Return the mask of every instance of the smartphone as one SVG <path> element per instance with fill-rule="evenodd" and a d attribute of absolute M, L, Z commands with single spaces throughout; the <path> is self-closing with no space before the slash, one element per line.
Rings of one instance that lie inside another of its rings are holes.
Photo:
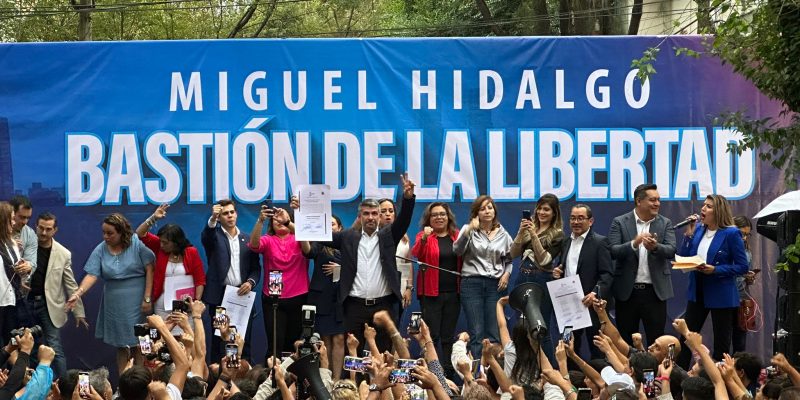
<path fill-rule="evenodd" d="M 149 334 L 149 328 L 147 324 L 135 324 L 134 327 L 134 335 L 138 337 L 139 336 L 148 336 Z"/>
<path fill-rule="evenodd" d="M 675 358 L 675 344 L 673 343 L 668 345 L 668 358 L 670 362 L 673 362 Z"/>
<path fill-rule="evenodd" d="M 359 372 L 366 372 L 366 365 L 369 363 L 365 363 L 365 359 L 351 356 L 345 356 L 344 365 L 344 370 Z"/>
<path fill-rule="evenodd" d="M 238 353 L 238 347 L 236 344 L 228 343 L 225 347 L 227 360 L 226 365 L 227 368 L 233 368 L 235 369 L 240 367 L 240 363 Z"/>
<path fill-rule="evenodd" d="M 565 326 L 563 331 L 562 334 L 562 340 L 565 344 L 569 344 L 572 340 L 572 336 L 573 326 L 569 325 Z"/>
<path fill-rule="evenodd" d="M 189 314 L 188 313 L 188 305 L 185 301 L 181 300 L 173 300 L 172 303 L 172 311 L 175 312 L 181 312 Z"/>
<path fill-rule="evenodd" d="M 89 373 L 85 371 L 80 371 L 78 380 L 79 394 L 80 398 L 87 399 L 91 397 L 90 385 L 89 380 Z"/>
<path fill-rule="evenodd" d="M 480 359 L 476 359 L 471 361 L 471 368 L 470 370 L 472 374 L 474 379 L 479 379 L 480 377 Z"/>
<path fill-rule="evenodd" d="M 294 354 L 291 352 L 281 352 L 281 360 L 284 360 L 291 357 Z"/>
<path fill-rule="evenodd" d="M 149 328 L 149 336 L 152 342 L 153 341 L 154 342 L 160 340 L 161 338 L 160 334 L 156 328 Z"/>
<path fill-rule="evenodd" d="M 420 361 L 421 360 L 413 359 L 397 359 L 395 362 L 395 368 L 400 369 L 411 369 L 417 366 L 418 365 L 422 365 Z"/>
<path fill-rule="evenodd" d="M 362 353 L 364 358 L 368 358 L 371 357 L 371 352 L 368 350 L 363 350 Z"/>
<path fill-rule="evenodd" d="M 412 312 L 410 319 L 410 322 L 408 328 L 408 333 L 411 334 L 418 334 L 420 331 L 420 323 L 422 315 L 422 313 L 420 312 Z"/>
<path fill-rule="evenodd" d="M 404 383 L 413 382 L 414 378 L 412 377 L 410 369 L 393 369 L 390 374 L 389 379 L 390 383 Z"/>
<path fill-rule="evenodd" d="M 235 341 L 235 335 L 237 334 L 237 330 L 235 325 L 231 325 L 230 327 L 229 325 L 229 336 L 228 341 L 232 343 L 236 342 Z"/>
<path fill-rule="evenodd" d="M 523 210 L 522 213 L 522 218 L 524 219 L 531 220 L 532 214 L 531 215 L 531 210 Z"/>
<path fill-rule="evenodd" d="M 144 336 L 138 336 L 140 352 L 144 355 L 152 354 L 153 350 L 152 349 L 152 345 L 153 343 L 150 337 L 151 336 L 146 335 Z"/>
<path fill-rule="evenodd" d="M 591 389 L 589 388 L 578 388 L 577 395 L 577 400 L 591 400 Z"/>
<path fill-rule="evenodd" d="M 215 311 L 215 315 L 212 322 L 213 327 L 218 329 L 219 328 L 225 323 L 226 312 L 226 308 L 224 307 L 217 307 Z"/>
<path fill-rule="evenodd" d="M 269 281 L 268 288 L 270 296 L 280 296 L 283 288 L 282 273 L 281 271 L 269 271 Z"/>
<path fill-rule="evenodd" d="M 656 396 L 655 374 L 653 369 L 644 369 L 643 371 L 644 383 L 643 381 L 645 397 L 649 398 L 655 398 Z"/>
<path fill-rule="evenodd" d="M 598 300 L 602 300 L 600 285 L 596 285 L 593 290 L 594 295 L 595 293 L 595 298 Z"/>
<path fill-rule="evenodd" d="M 409 395 L 409 400 L 425 400 L 426 398 L 425 389 L 422 388 L 416 385 L 406 385 L 406 390 Z"/>

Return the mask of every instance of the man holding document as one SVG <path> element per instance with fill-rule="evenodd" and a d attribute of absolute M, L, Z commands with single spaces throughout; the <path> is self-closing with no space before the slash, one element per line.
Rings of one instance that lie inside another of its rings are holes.
<path fill-rule="evenodd" d="M 237 226 L 238 215 L 232 200 L 224 199 L 212 206 L 212 214 L 201 234 L 201 241 L 206 255 L 208 268 L 206 275 L 206 285 L 203 299 L 212 318 L 215 316 L 216 308 L 222 304 L 226 286 L 234 286 L 239 288 L 237 294 L 241 296 L 247 295 L 253 289 L 260 278 L 259 255 L 248 248 L 249 235 L 239 230 Z M 212 362 L 218 362 L 222 357 L 222 351 L 223 341 L 217 335 L 209 335 L 213 338 L 210 354 Z M 251 322 L 247 327 L 243 352 L 243 357 L 249 360 L 250 352 L 250 339 L 252 328 Z M 251 311 L 250 319 L 252 323 L 254 316 Z"/>
<path fill-rule="evenodd" d="M 594 221 L 590 207 L 584 204 L 577 204 L 571 210 L 570 221 L 571 234 L 569 238 L 565 238 L 562 245 L 562 257 L 561 264 L 552 271 L 555 278 L 578 276 L 580 281 L 584 296 L 582 300 L 583 305 L 589 309 L 592 325 L 582 330 L 573 331 L 575 352 L 579 354 L 583 335 L 587 337 L 592 358 L 602 358 L 603 354 L 593 343 L 594 336 L 598 334 L 599 328 L 599 320 L 592 307 L 593 302 L 605 299 L 611 303 L 613 299 L 609 297 L 611 285 L 613 281 L 613 267 L 607 238 L 595 233 L 591 228 Z M 555 298 L 553 302 L 556 309 L 559 299 Z"/>

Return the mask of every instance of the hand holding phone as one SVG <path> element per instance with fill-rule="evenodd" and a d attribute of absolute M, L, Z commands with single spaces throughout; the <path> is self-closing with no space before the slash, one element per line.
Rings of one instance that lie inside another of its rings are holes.
<path fill-rule="evenodd" d="M 91 396 L 91 392 L 89 378 L 89 373 L 85 371 L 81 371 L 79 374 L 78 383 L 79 396 L 83 399 L 89 399 Z"/>
<path fill-rule="evenodd" d="M 419 334 L 420 332 L 420 323 L 422 315 L 421 312 L 412 312 L 409 325 L 408 328 L 408 333 L 411 334 Z"/>
<path fill-rule="evenodd" d="M 228 343 L 225 348 L 226 350 L 226 358 L 227 356 L 226 367 L 228 368 L 237 369 L 240 367 L 240 363 L 238 353 L 238 347 L 236 344 Z"/>
<path fill-rule="evenodd" d="M 568 325 L 566 326 L 565 326 L 563 331 L 562 334 L 562 341 L 566 344 L 568 345 L 571 341 L 573 336 L 572 334 L 573 326 Z"/>
<path fill-rule="evenodd" d="M 523 210 L 522 213 L 522 218 L 527 220 L 531 220 L 532 216 L 531 210 Z"/>

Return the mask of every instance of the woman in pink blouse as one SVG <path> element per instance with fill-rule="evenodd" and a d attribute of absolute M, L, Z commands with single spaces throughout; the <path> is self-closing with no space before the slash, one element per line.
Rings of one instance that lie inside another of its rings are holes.
<path fill-rule="evenodd" d="M 302 331 L 301 323 L 302 319 L 301 310 L 306 301 L 309 288 L 308 261 L 302 252 L 300 243 L 295 240 L 294 225 L 287 210 L 279 208 L 272 208 L 262 205 L 259 217 L 251 233 L 249 246 L 254 251 L 262 254 L 262 259 L 265 272 L 262 296 L 262 304 L 266 334 L 270 339 L 273 331 L 273 304 L 277 301 L 277 347 L 271 354 L 278 356 L 283 352 L 294 352 L 294 341 L 300 338 Z M 269 295 L 269 281 L 270 271 L 282 271 L 282 291 L 278 300 Z M 261 236 L 264 220 L 269 220 L 267 234 Z M 272 339 L 267 342 L 272 345 Z"/>

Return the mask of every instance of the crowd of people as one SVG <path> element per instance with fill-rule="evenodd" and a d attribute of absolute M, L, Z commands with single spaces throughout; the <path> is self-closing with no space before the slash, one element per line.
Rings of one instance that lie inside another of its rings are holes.
<path fill-rule="evenodd" d="M 0 327 L 5 345 L 2 354 L 10 372 L 0 372 L 0 391 L 9 398 L 169 399 L 187 398 L 288 399 L 305 398 L 310 377 L 292 374 L 290 365 L 311 351 L 319 361 L 318 379 L 334 399 L 446 398 L 659 399 L 763 398 L 800 399 L 800 375 L 780 353 L 764 364 L 757 356 L 744 352 L 746 335 L 737 320 L 737 311 L 755 277 L 747 244 L 751 226 L 747 217 L 734 217 L 725 197 L 708 195 L 699 214 L 691 216 L 679 242 L 672 221 L 661 214 L 657 185 L 645 184 L 635 189 L 633 210 L 615 218 L 604 237 L 596 228 L 591 207 L 578 203 L 569 209 L 567 233 L 557 196 L 543 194 L 533 210 L 524 212 L 516 233 L 500 225 L 497 204 L 490 196 L 478 196 L 461 228 L 448 203 L 428 203 L 413 241 L 408 234 L 415 205 L 414 183 L 402 177 L 402 200 L 362 200 L 356 220 L 348 229 L 334 216 L 331 242 L 297 241 L 292 216 L 303 200 L 294 196 L 286 209 L 264 204 L 250 233 L 239 229 L 236 203 L 226 199 L 215 204 L 200 236 L 204 259 L 176 222 L 150 232 L 167 214 L 169 205 L 161 205 L 136 228 L 119 212 L 107 216 L 102 223 L 103 241 L 90 253 L 80 284 L 75 280 L 70 252 L 55 240 L 58 219 L 52 213 L 40 213 L 31 229 L 32 203 L 20 195 L 0 207 L 0 237 L 0 289 Z M 59 332 L 72 312 L 77 325 L 89 327 L 81 298 L 97 284 L 104 291 L 94 328 L 96 337 L 117 349 L 118 384 L 112 386 L 105 368 L 85 373 L 67 369 Z M 269 354 L 262 360 L 253 360 L 251 339 L 255 310 L 245 331 L 239 333 L 226 319 L 208 327 L 222 303 L 226 286 L 234 286 L 241 297 L 257 289 L 262 281 L 261 304 Z M 558 326 L 546 283 L 566 277 L 578 277 L 593 325 L 570 332 Z M 526 315 L 510 315 L 508 293 L 521 284 L 536 284 L 544 294 L 538 308 L 550 333 L 536 336 Z M 667 321 L 667 301 L 674 297 L 671 262 L 678 255 L 700 259 L 689 277 L 686 311 L 681 320 Z M 399 326 L 415 292 L 422 309 L 408 328 Z M 714 334 L 708 351 L 699 333 L 711 313 Z M 313 336 L 308 333 L 304 305 L 315 305 Z M 462 309 L 469 329 L 457 334 L 457 325 Z M 422 267 L 415 272 L 409 261 L 413 256 Z M 671 323 L 679 337 L 664 334 Z M 44 344 L 35 350 L 34 335 Z M 517 278 L 510 282 L 518 258 Z"/>

